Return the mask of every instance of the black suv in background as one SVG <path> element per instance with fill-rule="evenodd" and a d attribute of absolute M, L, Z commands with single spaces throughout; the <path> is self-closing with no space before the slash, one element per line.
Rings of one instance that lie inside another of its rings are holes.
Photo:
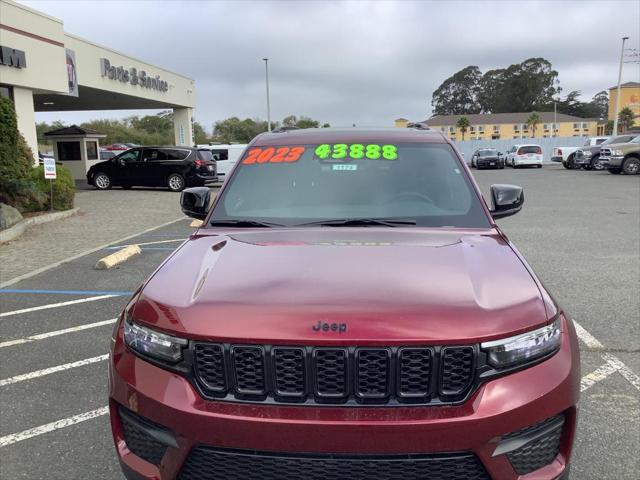
<path fill-rule="evenodd" d="M 191 186 L 202 186 L 217 182 L 216 163 L 209 150 L 186 147 L 137 147 L 128 150 L 107 161 L 100 162 L 92 166 L 87 173 L 87 182 L 101 190 L 109 189 L 113 186 L 120 186 L 127 189 L 136 186 L 165 187 L 177 192 Z"/>

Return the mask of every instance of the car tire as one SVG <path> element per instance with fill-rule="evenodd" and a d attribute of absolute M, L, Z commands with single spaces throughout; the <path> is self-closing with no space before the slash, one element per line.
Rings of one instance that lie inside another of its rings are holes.
<path fill-rule="evenodd" d="M 625 174 L 630 175 L 634 175 L 640 173 L 640 159 L 636 157 L 630 157 L 625 159 L 622 165 L 622 170 Z"/>
<path fill-rule="evenodd" d="M 601 164 L 599 159 L 599 155 L 595 155 L 591 160 L 590 167 L 593 170 L 599 171 L 604 170 L 605 166 Z"/>
<path fill-rule="evenodd" d="M 94 175 L 92 182 L 95 188 L 99 190 L 108 190 L 112 188 L 112 183 L 110 177 L 106 174 L 102 172 L 99 172 Z"/>
<path fill-rule="evenodd" d="M 174 192 L 178 192 L 182 191 L 185 187 L 185 180 L 183 176 L 175 173 L 170 175 L 167 179 L 167 185 L 169 189 Z"/>
<path fill-rule="evenodd" d="M 619 174 L 621 173 L 621 169 L 619 168 L 610 168 L 608 169 L 609 173 L 614 174 Z"/>

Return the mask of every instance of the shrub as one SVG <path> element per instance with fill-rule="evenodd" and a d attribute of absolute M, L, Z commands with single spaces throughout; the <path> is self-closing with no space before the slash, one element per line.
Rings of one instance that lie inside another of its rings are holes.
<path fill-rule="evenodd" d="M 50 182 L 53 182 L 53 206 L 54 210 L 65 210 L 73 208 L 74 204 L 75 188 L 75 182 L 71 173 L 68 169 L 60 165 L 56 165 L 57 177 L 55 180 L 48 180 L 44 178 L 44 166 L 39 166 L 32 169 L 30 173 L 30 180 L 34 186 L 35 190 L 32 196 L 33 200 L 24 204 L 25 211 L 34 211 L 46 209 L 50 209 Z"/>

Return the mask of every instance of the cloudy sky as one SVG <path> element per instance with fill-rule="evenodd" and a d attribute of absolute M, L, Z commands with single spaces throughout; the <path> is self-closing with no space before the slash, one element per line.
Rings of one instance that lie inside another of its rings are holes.
<path fill-rule="evenodd" d="M 542 2 L 512 1 L 486 2 L 386 1 L 365 2 L 257 1 L 103 1 L 25 0 L 25 4 L 63 20 L 66 31 L 196 79 L 197 104 L 195 118 L 209 130 L 214 121 L 232 116 L 266 118 L 263 57 L 269 57 L 272 119 L 280 120 L 288 114 L 305 115 L 333 125 L 390 126 L 398 116 L 418 120 L 429 117 L 431 94 L 445 78 L 468 65 L 478 65 L 482 71 L 502 67 L 532 57 L 545 57 L 559 72 L 563 91 L 580 90 L 585 100 L 616 83 L 622 35 L 630 35 L 629 48 L 640 48 L 640 1 L 564 1 Z M 99 117 L 118 118 L 131 112 L 112 111 L 38 114 L 38 120 L 60 119 L 71 123 Z M 640 64 L 624 64 L 623 81 L 640 81 Z"/>

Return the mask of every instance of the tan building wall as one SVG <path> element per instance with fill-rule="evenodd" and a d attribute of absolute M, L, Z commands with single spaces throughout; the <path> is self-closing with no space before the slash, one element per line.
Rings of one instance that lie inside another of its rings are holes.
<path fill-rule="evenodd" d="M 630 108 L 633 112 L 635 117 L 640 117 L 640 84 L 636 85 L 626 86 L 621 86 L 620 105 L 620 110 L 626 107 Z M 608 120 L 614 120 L 617 95 L 617 88 L 612 86 L 609 90 Z M 640 123 L 640 121 L 636 119 L 636 124 Z"/>
<path fill-rule="evenodd" d="M 531 127 L 524 124 L 477 124 L 471 125 L 464 135 L 465 140 L 517 139 L 526 138 L 569 137 L 595 136 L 597 133 L 597 121 L 582 121 L 580 122 L 558 122 L 555 133 L 552 123 L 541 123 L 536 126 L 535 135 Z M 463 139 L 462 132 L 460 129 L 454 126 L 442 126 L 432 125 L 430 128 L 442 130 L 450 139 L 459 141 Z"/>

